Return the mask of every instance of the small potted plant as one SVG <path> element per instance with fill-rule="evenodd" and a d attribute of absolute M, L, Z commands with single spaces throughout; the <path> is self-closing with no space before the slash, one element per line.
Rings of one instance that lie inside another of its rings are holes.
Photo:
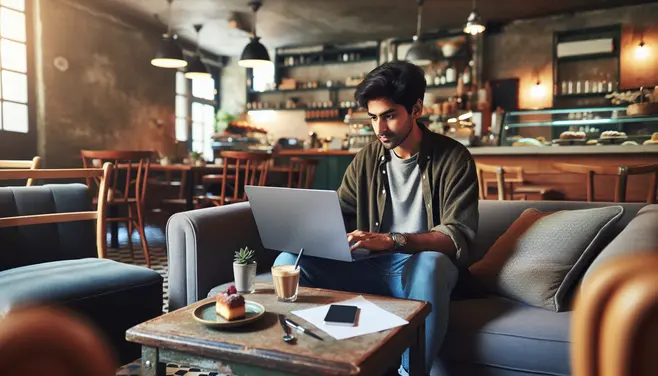
<path fill-rule="evenodd" d="M 247 246 L 235 252 L 233 267 L 235 286 L 239 293 L 253 293 L 255 290 L 255 280 L 257 269 L 257 264 L 255 260 L 255 250 L 250 250 Z"/>
<path fill-rule="evenodd" d="M 189 152 L 189 157 L 192 163 L 196 166 L 201 167 L 205 166 L 205 161 L 202 154 L 198 152 Z"/>

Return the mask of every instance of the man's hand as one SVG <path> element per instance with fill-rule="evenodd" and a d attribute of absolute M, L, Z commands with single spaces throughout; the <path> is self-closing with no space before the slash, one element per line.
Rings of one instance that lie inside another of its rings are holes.
<path fill-rule="evenodd" d="M 357 230 L 347 234 L 349 244 L 352 244 L 351 251 L 353 251 L 358 248 L 366 249 L 372 251 L 383 251 L 392 250 L 395 244 L 393 240 L 389 234 L 374 233 Z"/>

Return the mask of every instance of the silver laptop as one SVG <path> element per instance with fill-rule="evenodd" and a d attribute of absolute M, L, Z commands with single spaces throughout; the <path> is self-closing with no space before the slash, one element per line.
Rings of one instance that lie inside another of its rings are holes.
<path fill-rule="evenodd" d="M 348 243 L 347 234 L 336 191 L 246 185 L 245 188 L 254 218 L 264 247 L 273 250 L 293 253 L 297 254 L 303 247 L 304 255 L 349 262 L 390 253 L 391 252 L 376 252 L 372 253 L 364 249 L 358 249 L 352 252 Z"/>

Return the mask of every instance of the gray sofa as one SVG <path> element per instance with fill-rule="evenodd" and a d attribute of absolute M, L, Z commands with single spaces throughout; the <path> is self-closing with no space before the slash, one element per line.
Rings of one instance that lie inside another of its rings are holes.
<path fill-rule="evenodd" d="M 453 297 L 448 332 L 442 348 L 435 361 L 439 375 L 452 376 L 472 375 L 477 376 L 570 375 L 570 326 L 571 312 L 556 312 L 530 306 L 497 296 L 469 296 L 467 289 L 458 288 Z M 263 249 L 248 202 L 226 206 L 179 213 L 171 217 L 167 225 L 167 240 L 169 256 L 169 309 L 183 307 L 215 293 L 233 280 L 232 259 L 234 251 L 246 245 L 259 251 L 259 280 L 269 280 L 268 270 L 277 253 Z M 658 249 L 658 233 L 655 229 L 658 222 L 658 205 L 622 204 L 625 213 L 610 232 L 612 240 L 589 266 L 589 271 L 614 256 Z M 480 219 L 478 235 L 473 250 L 479 259 L 526 208 L 533 207 L 542 211 L 571 210 L 606 206 L 612 204 L 556 201 L 487 201 L 480 201 Z M 466 280 L 469 273 L 462 273 Z"/>
<path fill-rule="evenodd" d="M 54 305 L 66 307 L 90 320 L 105 337 L 113 347 L 119 360 L 124 364 L 140 358 L 141 346 L 125 341 L 125 331 L 133 326 L 162 314 L 162 293 L 163 279 L 157 272 L 150 269 L 97 258 L 96 233 L 93 221 L 77 221 L 67 223 L 47 224 L 0 228 L 0 317 L 15 307 L 26 305 Z M 0 217 L 91 210 L 92 203 L 86 184 L 55 184 L 45 186 L 23 187 L 0 187 Z"/>

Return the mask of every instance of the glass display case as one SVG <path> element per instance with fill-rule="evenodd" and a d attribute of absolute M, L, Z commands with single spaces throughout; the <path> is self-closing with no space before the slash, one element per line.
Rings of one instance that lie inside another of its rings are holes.
<path fill-rule="evenodd" d="M 653 134 L 658 132 L 658 115 L 631 116 L 627 115 L 625 106 L 617 107 L 603 107 L 560 109 L 528 110 L 512 111 L 505 113 L 500 131 L 499 146 L 530 146 L 575 145 L 622 144 L 628 145 L 658 143 L 651 140 Z M 658 138 L 658 134 L 653 138 Z"/>

